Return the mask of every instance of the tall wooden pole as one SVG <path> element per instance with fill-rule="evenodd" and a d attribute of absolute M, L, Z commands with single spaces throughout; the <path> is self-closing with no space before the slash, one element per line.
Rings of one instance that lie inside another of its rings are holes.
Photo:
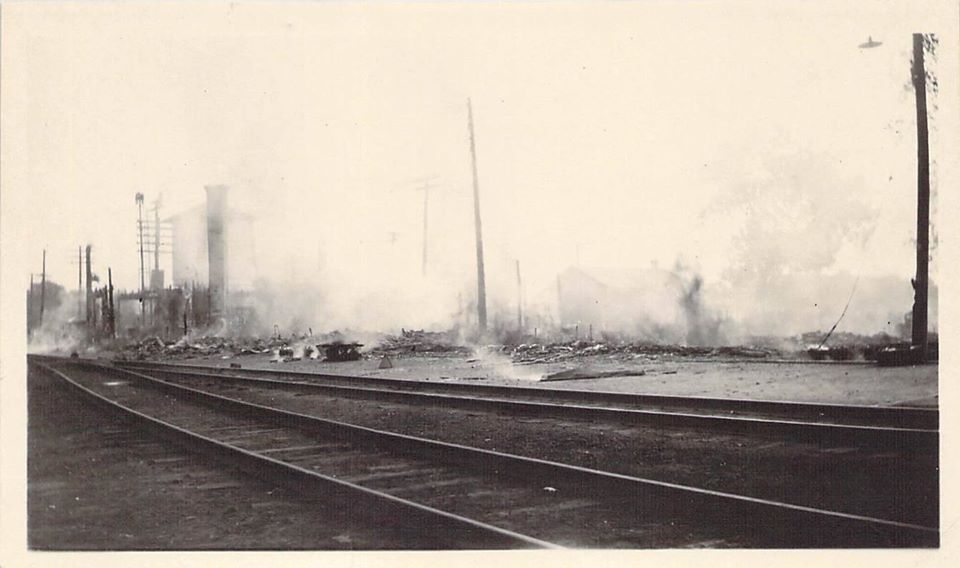
<path fill-rule="evenodd" d="M 522 285 L 519 259 L 517 259 L 516 262 L 517 290 L 517 317 L 518 329 L 523 330 L 523 308 L 522 306 L 523 302 Z"/>
<path fill-rule="evenodd" d="M 160 202 L 159 197 L 154 203 L 154 271 L 159 271 L 160 228 L 160 221 L 159 210 Z"/>
<path fill-rule="evenodd" d="M 86 322 L 91 331 L 95 320 L 95 313 L 92 286 L 92 273 L 91 256 L 92 246 L 88 244 L 85 249 L 86 265 Z"/>
<path fill-rule="evenodd" d="M 28 338 L 31 336 L 32 332 L 33 310 L 33 301 L 34 279 L 34 275 L 32 272 L 30 275 L 30 286 L 28 294 L 28 314 L 27 318 Z"/>
<path fill-rule="evenodd" d="M 107 290 L 108 312 L 108 333 L 111 338 L 115 338 L 116 334 L 115 327 L 116 329 L 116 320 L 114 300 L 114 288 L 112 282 L 112 268 L 108 267 L 108 286 Z"/>
<path fill-rule="evenodd" d="M 144 252 L 142 208 L 144 198 L 143 194 L 138 192 L 135 197 L 136 202 L 138 206 L 138 229 L 140 264 L 140 295 L 139 299 L 140 305 L 140 310 L 141 328 L 145 323 L 145 305 L 144 290 L 145 286 L 144 277 Z"/>
<path fill-rule="evenodd" d="M 80 321 L 83 316 L 83 285 L 82 281 L 83 269 L 83 263 L 82 246 L 78 246 L 78 308 L 77 321 Z"/>
<path fill-rule="evenodd" d="M 428 201 L 430 188 L 429 184 L 425 184 L 422 188 L 424 194 L 423 199 L 423 218 L 422 269 L 422 275 L 425 276 L 427 271 L 428 241 Z"/>
<path fill-rule="evenodd" d="M 924 55 L 923 34 L 913 34 L 913 60 L 912 73 L 915 90 L 916 102 L 918 158 L 918 189 L 916 275 L 914 282 L 915 295 L 912 322 L 912 344 L 920 348 L 921 360 L 926 360 L 928 339 L 927 335 L 928 323 L 928 268 L 929 246 L 929 155 L 926 98 L 926 76 L 924 64 Z"/>
<path fill-rule="evenodd" d="M 561 277 L 559 273 L 556 278 L 557 290 L 557 315 L 558 319 L 557 321 L 558 325 L 562 326 L 563 318 L 562 319 L 563 301 L 563 296 L 561 284 Z"/>
<path fill-rule="evenodd" d="M 477 265 L 477 287 L 478 291 L 477 298 L 478 320 L 479 332 L 481 336 L 486 332 L 487 321 L 485 287 L 485 281 L 481 222 L 476 152 L 471 100 L 468 97 L 468 120 L 470 139 L 470 147 L 472 163 L 474 207 Z"/>
<path fill-rule="evenodd" d="M 43 322 L 45 307 L 45 287 L 46 265 L 46 249 L 43 250 L 42 273 L 41 285 L 40 304 L 39 325 L 42 326 Z"/>

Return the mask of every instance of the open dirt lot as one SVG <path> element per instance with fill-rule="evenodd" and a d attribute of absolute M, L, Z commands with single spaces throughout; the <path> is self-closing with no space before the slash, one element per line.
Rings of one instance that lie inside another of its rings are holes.
<path fill-rule="evenodd" d="M 392 368 L 379 369 L 380 358 L 337 363 L 308 360 L 271 363 L 269 355 L 216 356 L 178 361 L 185 363 L 227 368 L 232 363 L 240 363 L 243 367 L 418 380 L 517 385 L 562 389 L 591 390 L 677 395 L 846 404 L 938 406 L 938 365 L 903 367 L 881 367 L 867 363 L 837 363 L 701 360 L 638 357 L 631 360 L 591 357 L 572 362 L 540 364 L 515 364 L 505 355 L 495 354 L 477 357 L 456 355 L 440 356 L 417 355 L 391 358 Z M 577 368 L 587 375 L 623 371 L 621 375 L 598 378 L 542 382 L 544 376 Z"/>
<path fill-rule="evenodd" d="M 31 550 L 93 550 L 322 549 L 326 550 L 431 548 L 435 543 L 403 528 L 402 523 L 374 515 L 360 516 L 345 506 L 315 500 L 307 501 L 294 492 L 226 469 L 140 432 L 124 422 L 110 420 L 97 408 L 77 399 L 76 393 L 46 374 L 30 370 L 29 381 L 28 537 Z"/>

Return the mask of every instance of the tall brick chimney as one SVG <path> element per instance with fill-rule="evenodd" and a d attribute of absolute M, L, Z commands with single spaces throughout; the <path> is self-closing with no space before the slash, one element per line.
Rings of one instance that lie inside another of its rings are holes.
<path fill-rule="evenodd" d="M 210 295 L 210 313 L 211 319 L 218 319 L 226 316 L 227 297 L 226 235 L 227 193 L 228 187 L 224 185 L 209 185 L 205 187 L 207 198 L 207 224 L 209 291 Z"/>

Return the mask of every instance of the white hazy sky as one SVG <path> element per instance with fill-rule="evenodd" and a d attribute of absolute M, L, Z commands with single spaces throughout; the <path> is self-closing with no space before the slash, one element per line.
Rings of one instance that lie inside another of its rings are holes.
<path fill-rule="evenodd" d="M 18 286 L 40 269 L 41 249 L 48 248 L 50 278 L 73 287 L 77 244 L 93 243 L 97 273 L 112 265 L 116 283 L 129 289 L 138 285 L 134 192 L 163 196 L 166 215 L 203 202 L 203 184 L 230 184 L 232 201 L 260 218 L 259 248 L 269 251 L 259 269 L 311 276 L 321 253 L 336 280 L 374 293 L 383 281 L 410 278 L 419 272 L 421 201 L 410 180 L 436 176 L 431 213 L 431 270 L 449 284 L 471 283 L 474 272 L 466 98 L 473 99 L 487 255 L 491 281 L 511 282 L 513 259 L 520 259 L 531 294 L 551 286 L 557 271 L 571 264 L 620 267 L 671 266 L 679 257 L 715 281 L 753 245 L 738 241 L 750 207 L 743 188 L 754 184 L 761 199 L 779 203 L 784 185 L 802 188 L 783 197 L 786 210 L 802 210 L 803 218 L 781 221 L 796 230 L 782 252 L 787 256 L 807 239 L 828 251 L 810 269 L 908 277 L 912 274 L 916 189 L 914 98 L 908 82 L 912 31 L 937 32 L 942 39 L 938 59 L 927 63 L 941 79 L 939 96 L 931 98 L 932 155 L 938 177 L 947 147 L 943 133 L 956 130 L 956 7 L 944 2 L 914 9 L 909 3 L 825 2 L 652 2 L 585 4 L 311 4 L 112 6 L 55 4 L 6 4 L 3 15 L 3 221 L 22 228 L 16 239 L 15 260 L 27 262 Z M 864 212 L 866 228 L 850 239 L 821 242 L 815 236 Z M 857 49 L 868 35 L 885 43 L 875 50 Z"/>

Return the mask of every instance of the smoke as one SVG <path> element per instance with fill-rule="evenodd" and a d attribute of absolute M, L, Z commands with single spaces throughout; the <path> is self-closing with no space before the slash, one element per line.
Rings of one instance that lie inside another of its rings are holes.
<path fill-rule="evenodd" d="M 478 368 L 489 373 L 492 377 L 504 379 L 516 379 L 524 381 L 540 381 L 543 377 L 543 372 L 531 367 L 515 364 L 509 355 L 498 351 L 494 348 L 485 346 L 474 346 L 473 358 Z"/>
<path fill-rule="evenodd" d="M 559 318 L 563 331 L 577 339 L 603 339 L 613 341 L 639 341 L 662 344 L 678 344 L 694 346 L 724 345 L 733 340 L 732 327 L 716 305 L 713 288 L 695 266 L 678 259 L 671 271 L 652 266 L 642 269 L 567 268 L 558 278 Z"/>
<path fill-rule="evenodd" d="M 234 296 L 255 314 L 257 323 L 253 330 L 262 335 L 272 333 L 275 326 L 284 335 L 350 330 L 350 339 L 367 332 L 399 333 L 401 328 L 421 328 L 431 330 L 442 330 L 452 328 L 459 321 L 456 293 L 440 284 L 422 279 L 400 281 L 387 278 L 380 281 L 376 287 L 368 286 L 346 279 L 335 278 L 329 271 L 311 271 L 310 275 L 296 274 L 289 278 L 275 276 L 258 278 L 248 293 L 238 293 Z"/>
<path fill-rule="evenodd" d="M 683 286 L 679 301 L 684 314 L 686 327 L 685 342 L 687 346 L 715 346 L 727 344 L 728 338 L 722 329 L 724 321 L 714 310 L 706 305 L 703 295 L 703 278 L 697 273 L 687 274 L 678 263 L 678 271 Z"/>
<path fill-rule="evenodd" d="M 844 246 L 863 245 L 876 228 L 877 208 L 856 197 L 863 194 L 862 180 L 844 178 L 838 168 L 838 161 L 823 155 L 801 152 L 796 154 L 780 154 L 769 157 L 756 169 L 723 188 L 708 213 L 737 217 L 743 219 L 733 243 L 733 253 L 726 277 L 733 283 L 755 282 L 759 284 L 774 283 L 794 273 L 820 271 L 832 267 Z"/>
<path fill-rule="evenodd" d="M 486 251 L 488 324 L 498 339 L 524 339 L 535 328 L 543 337 L 582 338 L 618 337 L 695 346 L 731 344 L 751 335 L 788 335 L 829 327 L 840 313 L 858 269 L 850 260 L 865 257 L 879 222 L 878 207 L 858 196 L 868 195 L 861 179 L 847 175 L 839 158 L 803 150 L 749 155 L 729 162 L 743 166 L 714 173 L 715 194 L 698 220 L 694 208 L 690 218 L 717 254 L 707 256 L 714 269 L 706 272 L 699 265 L 677 262 L 672 270 L 636 267 L 642 259 L 614 259 L 612 242 L 603 244 L 605 260 L 623 262 L 615 270 L 562 269 L 569 258 L 555 253 L 566 244 L 543 241 L 523 259 L 523 289 L 518 289 L 515 252 L 501 234 Z M 400 329 L 463 330 L 476 328 L 476 272 L 469 206 L 437 205 L 430 218 L 429 263 L 425 274 L 421 262 L 421 204 L 403 192 L 346 190 L 309 191 L 304 180 L 280 178 L 277 194 L 262 188 L 272 177 L 265 173 L 231 189 L 230 205 L 243 209 L 253 220 L 228 231 L 228 286 L 235 301 L 258 316 L 252 331 L 269 336 L 276 325 L 284 335 L 333 331 L 397 333 Z M 909 307 L 909 281 L 865 275 L 844 323 L 846 329 L 872 333 L 888 327 Z M 487 225 L 496 236 L 497 216 Z M 519 329 L 518 314 L 522 309 L 525 329 Z M 727 235 L 706 234 L 717 227 Z"/>
<path fill-rule="evenodd" d="M 297 181 L 279 181 L 279 191 L 267 191 L 263 185 L 273 185 L 266 175 L 231 184 L 228 200 L 227 258 L 228 286 L 232 307 L 248 313 L 243 329 L 230 329 L 228 333 L 272 334 L 275 326 L 285 335 L 349 329 L 354 336 L 368 331 L 398 333 L 401 327 L 440 330 L 457 325 L 464 305 L 472 298 L 464 274 L 471 275 L 469 259 L 455 249 L 453 262 L 438 257 L 443 251 L 431 250 L 430 271 L 423 275 L 420 260 L 420 239 L 381 223 L 391 217 L 368 211 L 372 203 L 362 195 L 309 191 Z M 174 264 L 173 278 L 182 285 L 194 280 L 203 283 L 207 272 L 205 217 L 202 205 L 184 215 L 180 223 L 178 262 Z"/>
<path fill-rule="evenodd" d="M 40 318 L 40 283 L 34 284 L 32 302 L 28 301 L 28 319 L 31 330 L 28 339 L 28 353 L 67 352 L 78 350 L 86 340 L 85 326 L 78 325 L 77 314 L 77 293 L 67 293 L 63 287 L 48 280 L 46 286 L 42 324 Z"/>
<path fill-rule="evenodd" d="M 717 309 L 729 314 L 744 333 L 755 335 L 790 335 L 809 330 L 829 328 L 839 315 L 871 251 L 871 239 L 879 224 L 879 205 L 860 196 L 869 195 L 862 179 L 845 175 L 842 160 L 818 152 L 801 151 L 772 153 L 756 159 L 750 168 L 724 172 L 716 197 L 703 213 L 703 221 L 710 222 L 722 218 L 738 220 L 738 227 L 730 240 L 730 261 L 717 284 Z M 903 293 L 909 290 L 908 278 L 864 276 L 842 327 L 864 333 L 875 333 L 885 328 L 890 315 L 910 308 L 910 299 Z M 912 267 L 905 267 L 904 277 L 912 272 Z M 870 302 L 862 301 L 864 296 L 870 296 Z"/>

